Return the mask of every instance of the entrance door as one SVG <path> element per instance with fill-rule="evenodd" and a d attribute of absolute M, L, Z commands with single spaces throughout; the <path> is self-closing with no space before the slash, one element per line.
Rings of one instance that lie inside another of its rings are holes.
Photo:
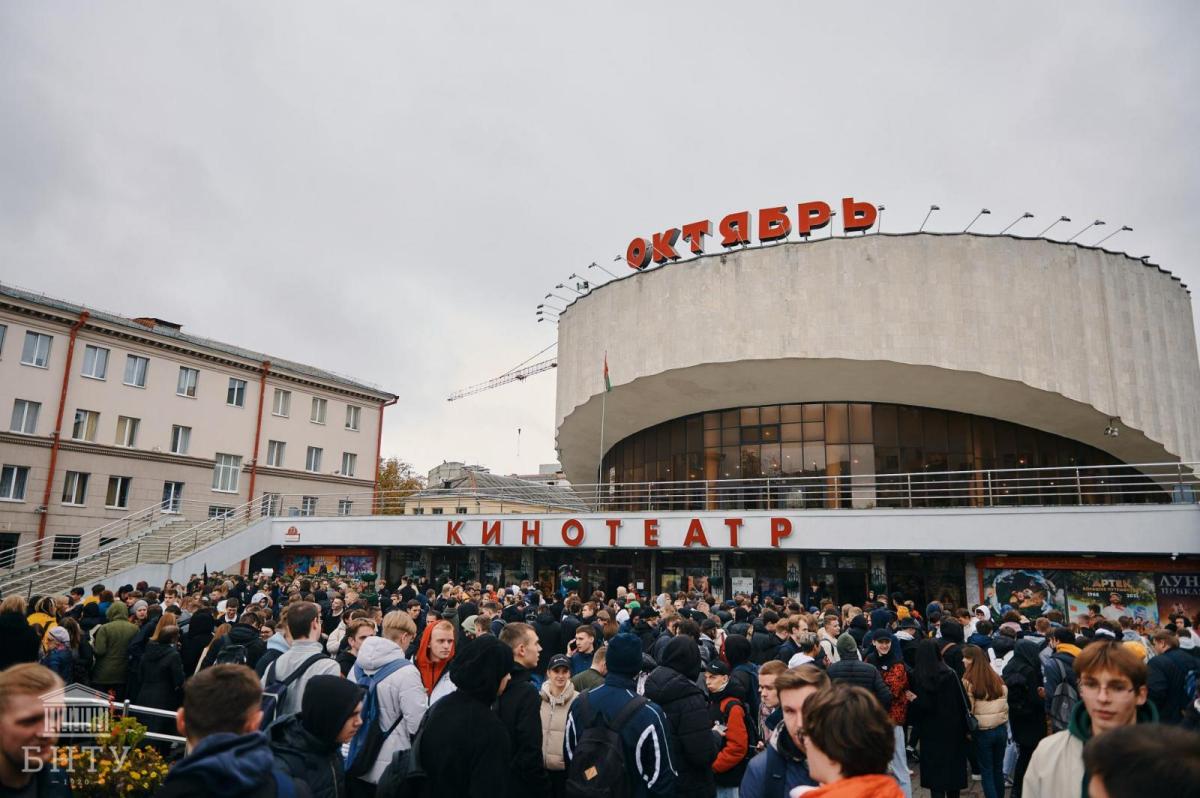
<path fill-rule="evenodd" d="M 183 482 L 169 482 L 164 482 L 162 498 L 162 512 L 176 514 L 180 512 L 184 486 Z"/>
<path fill-rule="evenodd" d="M 849 603 L 859 607 L 865 603 L 867 596 L 867 575 L 865 571 L 846 571 L 837 573 L 836 578 L 837 594 L 837 600 L 839 604 Z"/>
<path fill-rule="evenodd" d="M 606 584 L 604 588 L 606 596 L 614 598 L 617 594 L 617 590 L 618 586 L 626 586 L 632 581 L 631 576 L 631 569 L 627 567 L 611 566 L 608 569 Z"/>

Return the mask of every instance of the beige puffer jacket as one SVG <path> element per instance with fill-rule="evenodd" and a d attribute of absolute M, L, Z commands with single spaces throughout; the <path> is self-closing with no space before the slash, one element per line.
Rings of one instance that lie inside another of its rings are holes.
<path fill-rule="evenodd" d="M 963 687 L 968 699 L 971 712 L 978 721 L 980 730 L 987 730 L 999 727 L 1007 723 L 1008 719 L 1007 686 L 1004 686 L 1001 697 L 993 700 L 976 699 L 972 693 L 972 687 L 970 682 L 964 678 Z"/>
<path fill-rule="evenodd" d="M 549 681 L 542 684 L 540 692 L 541 700 L 540 712 L 543 737 L 542 746 L 545 769 L 561 771 L 565 769 L 565 763 L 563 755 L 565 729 L 571 705 L 579 693 L 569 680 L 566 684 L 562 693 L 556 697 L 551 695 Z"/>

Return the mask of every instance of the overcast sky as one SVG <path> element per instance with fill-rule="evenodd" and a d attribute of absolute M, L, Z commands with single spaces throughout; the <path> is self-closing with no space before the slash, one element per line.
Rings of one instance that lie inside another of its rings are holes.
<path fill-rule="evenodd" d="M 632 236 L 736 210 L 848 196 L 886 204 L 885 230 L 916 230 L 931 202 L 941 206 L 929 229 L 961 229 L 982 205 L 993 210 L 975 229 L 996 231 L 1028 209 L 1038 217 L 1013 231 L 1033 234 L 1062 213 L 1076 221 L 1055 229 L 1064 239 L 1094 218 L 1135 227 L 1109 244 L 1152 259 L 1200 288 L 1196 211 L 1200 203 L 1199 4 L 1194 2 L 865 4 L 711 3 L 675 3 L 64 3 L 6 2 L 0 12 L 0 280 L 95 307 L 180 321 L 185 330 L 357 376 L 401 396 L 387 414 L 382 450 L 426 469 L 446 458 L 482 463 L 500 472 L 529 471 L 554 459 L 554 373 L 449 404 L 446 394 L 503 372 L 554 341 L 554 329 L 535 322 L 534 307 L 553 285 L 595 260 L 608 267 Z"/>

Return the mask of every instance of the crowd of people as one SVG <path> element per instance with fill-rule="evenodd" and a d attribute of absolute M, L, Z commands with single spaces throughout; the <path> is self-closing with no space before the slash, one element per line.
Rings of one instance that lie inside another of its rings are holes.
<path fill-rule="evenodd" d="M 977 779 L 986 798 L 1071 796 L 1200 795 L 1200 635 L 1185 614 L 1154 628 L 1127 617 L 1093 616 L 1070 624 L 1054 611 L 1032 620 L 1015 611 L 914 604 L 898 593 L 843 607 L 811 591 L 804 600 L 744 595 L 721 601 L 699 592 L 647 595 L 622 585 L 612 594 L 545 593 L 529 582 L 507 585 L 403 579 L 398 585 L 331 576 L 205 574 L 180 583 L 75 589 L 67 596 L 7 597 L 0 605 L 0 795 L 61 795 L 51 776 L 19 768 L 28 747 L 48 745 L 36 698 L 61 684 L 82 683 L 138 708 L 176 711 L 175 720 L 146 714 L 145 722 L 172 766 L 160 796 L 287 796 L 669 796 L 717 798 L 912 796 L 914 780 L 932 796 L 956 796 Z"/>

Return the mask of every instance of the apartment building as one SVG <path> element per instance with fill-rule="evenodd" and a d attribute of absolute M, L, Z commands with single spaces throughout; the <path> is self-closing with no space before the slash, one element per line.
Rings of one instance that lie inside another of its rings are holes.
<path fill-rule="evenodd" d="M 190 519 L 219 516 L 255 498 L 272 514 L 366 513 L 374 485 L 384 407 L 396 402 L 396 395 L 334 373 L 193 335 L 176 324 L 156 318 L 128 318 L 0 285 L 0 419 L 8 422 L 0 433 L 0 568 L 13 562 L 12 549 L 41 539 L 42 558 L 68 559 L 78 552 L 78 535 L 156 504 Z"/>

